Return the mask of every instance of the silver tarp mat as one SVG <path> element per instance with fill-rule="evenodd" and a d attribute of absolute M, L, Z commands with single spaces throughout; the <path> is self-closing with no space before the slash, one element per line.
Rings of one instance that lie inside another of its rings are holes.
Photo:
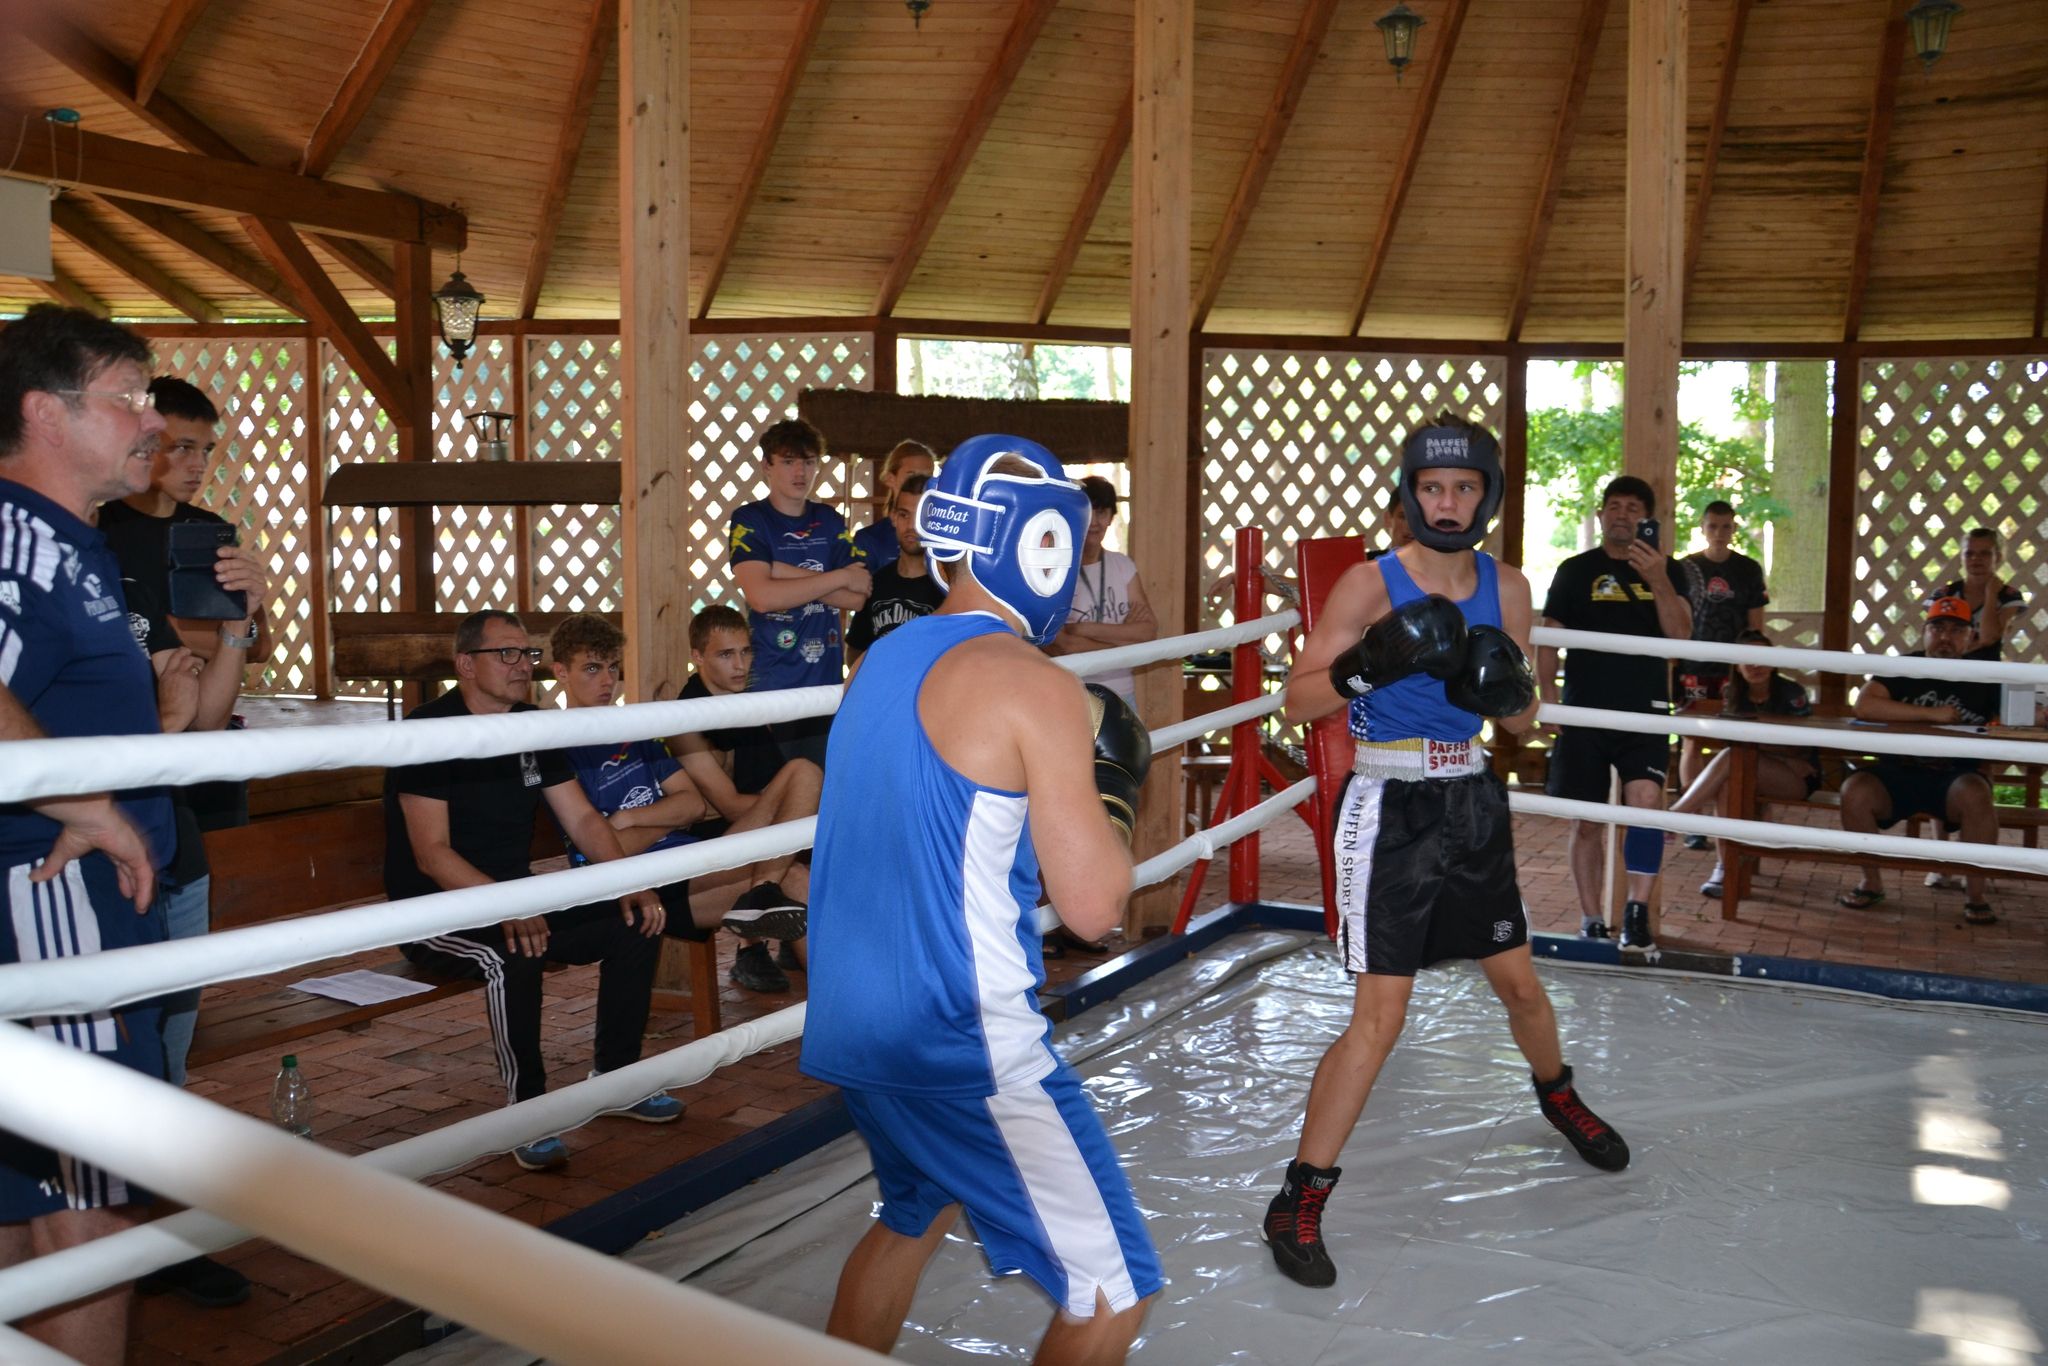
<path fill-rule="evenodd" d="M 1418 982 L 1409 1023 L 1348 1146 L 1324 1226 L 1340 1279 L 1329 1291 L 1298 1288 L 1275 1270 L 1256 1228 L 1293 1145 L 1311 1070 L 1348 1018 L 1351 991 L 1331 948 L 1298 935 L 1241 934 L 1068 1026 L 1060 1046 L 1079 1063 L 1132 1179 L 1169 1278 L 1132 1359 L 1165 1363 L 1536 1362 L 2001 1363 L 2039 1360 L 2048 1334 L 2048 1022 L 2032 1016 L 1719 979 L 1542 964 L 1583 1097 L 1629 1138 L 1634 1164 L 1614 1176 L 1586 1167 L 1538 1114 L 1503 1015 L 1476 969 L 1427 972 Z M 638 1246 L 629 1259 L 706 1291 L 821 1328 L 844 1257 L 870 1224 L 875 1193 L 859 1140 L 848 1138 L 744 1189 Z M 1028 1360 L 1051 1304 L 1023 1278 L 993 1279 L 964 1225 L 932 1261 L 896 1353 L 905 1361 Z M 463 1334 L 407 1361 L 525 1363 L 530 1357 Z"/>

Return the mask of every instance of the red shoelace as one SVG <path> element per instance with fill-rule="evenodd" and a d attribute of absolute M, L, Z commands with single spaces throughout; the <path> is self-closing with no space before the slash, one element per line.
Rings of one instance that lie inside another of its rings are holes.
<path fill-rule="evenodd" d="M 1330 1195 L 1331 1187 L 1316 1188 L 1305 1186 L 1299 1192 L 1295 1217 L 1295 1237 L 1302 1243 L 1320 1243 L 1320 1218 L 1322 1210 Z"/>
<path fill-rule="evenodd" d="M 1551 1094 L 1549 1101 L 1565 1119 L 1588 1141 L 1597 1142 L 1606 1137 L 1607 1129 L 1603 1122 L 1578 1100 L 1573 1088 L 1567 1087 Z"/>

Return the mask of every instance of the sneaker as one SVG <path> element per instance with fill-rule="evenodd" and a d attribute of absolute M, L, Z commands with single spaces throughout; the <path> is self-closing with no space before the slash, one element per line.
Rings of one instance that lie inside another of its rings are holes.
<path fill-rule="evenodd" d="M 1649 929 L 1649 909 L 1646 903 L 1638 901 L 1629 901 L 1624 904 L 1623 928 L 1619 943 L 1623 950 L 1649 953 L 1656 951 L 1657 947 Z"/>
<path fill-rule="evenodd" d="M 786 993 L 792 986 L 786 974 L 777 967 L 771 958 L 765 941 L 743 945 L 736 953 L 730 973 L 730 980 L 736 985 L 748 991 L 771 994 Z"/>
<path fill-rule="evenodd" d="M 612 1112 L 623 1117 L 656 1124 L 673 1122 L 684 1114 L 684 1103 L 665 1093 L 657 1093 L 629 1107 Z"/>
<path fill-rule="evenodd" d="M 252 1284 L 242 1273 L 209 1257 L 201 1256 L 160 1268 L 137 1281 L 137 1289 L 144 1295 L 175 1293 L 190 1303 L 207 1308 L 225 1308 L 241 1304 L 250 1298 Z"/>
<path fill-rule="evenodd" d="M 1618 1171 L 1628 1166 L 1630 1154 L 1625 1141 L 1579 1099 L 1574 1088 L 1572 1070 L 1568 1065 L 1558 1078 L 1547 1084 L 1532 1079 L 1543 1116 L 1567 1138 L 1585 1161 L 1601 1170 Z"/>
<path fill-rule="evenodd" d="M 1710 898 L 1719 898 L 1723 896 L 1724 890 L 1725 873 L 1722 865 L 1717 863 L 1709 876 L 1699 887 L 1700 896 Z"/>
<path fill-rule="evenodd" d="M 515 1148 L 511 1155 L 522 1168 L 531 1171 L 549 1170 L 564 1165 L 568 1159 L 568 1150 L 558 1137 L 549 1136 L 537 1140 L 530 1144 Z"/>
<path fill-rule="evenodd" d="M 1337 1278 L 1334 1265 L 1328 1254 L 1320 1230 L 1321 1211 L 1342 1172 L 1340 1168 L 1320 1169 L 1298 1162 L 1290 1162 L 1282 1189 L 1271 1202 L 1261 1229 L 1261 1239 L 1268 1244 L 1278 1267 L 1290 1278 L 1303 1285 L 1317 1288 L 1331 1286 Z"/>
<path fill-rule="evenodd" d="M 777 966 L 786 971 L 807 971 L 805 964 L 799 958 L 791 941 L 785 940 L 778 947 L 774 960 Z"/>
<path fill-rule="evenodd" d="M 1611 930 L 1603 920 L 1593 917 L 1583 917 L 1579 934 L 1581 938 L 1592 940 L 1606 940 L 1612 937 Z"/>
<path fill-rule="evenodd" d="M 1966 890 L 1966 882 L 1964 876 L 1956 874 L 1947 874 L 1937 871 L 1931 871 L 1926 874 L 1925 885 L 1931 889 L 1949 891 L 1959 891 Z"/>
<path fill-rule="evenodd" d="M 1699 851 L 1708 848 L 1708 837 L 1702 834 L 1689 834 L 1683 837 L 1683 847 L 1688 850 Z"/>
<path fill-rule="evenodd" d="M 785 941 L 805 937 L 808 908 L 788 895 L 774 882 L 763 882 L 738 897 L 722 921 L 724 927 L 745 938 Z"/>

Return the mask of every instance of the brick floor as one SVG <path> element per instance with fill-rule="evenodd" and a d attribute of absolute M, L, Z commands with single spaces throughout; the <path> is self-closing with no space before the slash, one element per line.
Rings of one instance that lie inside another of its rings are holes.
<path fill-rule="evenodd" d="M 1711 866 L 1712 855 L 1671 848 L 1660 938 L 1670 945 L 1713 952 L 1770 954 L 2013 980 L 2048 981 L 2048 883 L 2004 880 L 1993 885 L 2000 924 L 1974 928 L 1961 921 L 1962 894 L 1930 891 L 1916 874 L 1888 874 L 1889 899 L 1871 911 L 1848 911 L 1833 900 L 1857 875 L 1847 866 L 1769 860 L 1738 920 L 1728 921 L 1693 891 Z M 360 1030 L 306 1039 L 295 1049 L 316 1098 L 315 1137 L 337 1151 L 358 1153 L 496 1106 L 503 1099 L 478 993 L 385 1017 Z M 782 1115 L 828 1091 L 796 1073 L 794 1044 L 752 1057 L 679 1094 L 688 1107 L 682 1122 L 657 1128 L 613 1117 L 563 1137 L 573 1157 L 563 1174 L 526 1174 L 507 1157 L 488 1158 L 432 1180 L 441 1189 L 533 1225 L 558 1219 Z M 257 1284 L 251 1302 L 231 1310 L 201 1311 L 169 1297 L 139 1302 L 132 1363 L 265 1362 L 382 1304 L 382 1297 L 270 1244 L 256 1240 L 225 1255 Z M 1518 817 L 1521 882 L 1534 926 L 1541 932 L 1574 933 L 1579 922 L 1559 823 Z M 595 968 L 562 970 L 547 977 L 544 1043 L 553 1083 L 566 1085 L 587 1071 Z M 1267 900 L 1320 903 L 1319 878 L 1306 828 L 1289 819 L 1274 826 L 1264 842 L 1262 894 Z M 251 1114 L 266 1115 L 275 1057 L 232 1058 L 195 1071 L 192 1090 Z M 754 996 L 727 985 L 721 999 L 727 1023 L 757 1018 L 798 998 Z M 657 1012 L 649 1024 L 649 1051 L 690 1038 L 688 1013 Z M 1047 963 L 1051 980 L 1061 981 L 1102 961 L 1104 955 L 1072 953 Z M 1221 862 L 1208 872 L 1199 906 L 1214 907 L 1226 893 Z M 360 958 L 363 965 L 389 959 L 386 951 Z"/>

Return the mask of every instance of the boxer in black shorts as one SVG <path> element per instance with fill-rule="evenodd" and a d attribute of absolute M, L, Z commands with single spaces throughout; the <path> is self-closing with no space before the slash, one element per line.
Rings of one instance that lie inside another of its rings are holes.
<path fill-rule="evenodd" d="M 1529 588 L 1521 572 L 1474 550 L 1499 507 L 1502 485 L 1497 442 L 1478 426 L 1445 413 L 1404 441 L 1401 493 L 1415 542 L 1342 576 L 1288 681 L 1287 718 L 1304 723 L 1347 707 L 1358 756 L 1338 808 L 1333 838 L 1345 968 L 1354 975 L 1353 1019 L 1316 1068 L 1298 1150 L 1261 1229 L 1282 1272 L 1306 1286 L 1332 1285 L 1337 1275 L 1321 1233 L 1321 1212 L 1340 1174 L 1337 1162 L 1405 1020 L 1416 971 L 1449 959 L 1476 959 L 1508 1011 L 1511 1034 L 1528 1060 L 1542 1112 L 1590 1164 L 1616 1171 L 1629 1161 L 1624 1140 L 1578 1099 L 1562 1055 L 1552 1006 L 1532 967 L 1505 791 L 1476 741 L 1484 716 L 1519 732 L 1532 726 L 1537 704 L 1525 654 L 1531 615 Z"/>

